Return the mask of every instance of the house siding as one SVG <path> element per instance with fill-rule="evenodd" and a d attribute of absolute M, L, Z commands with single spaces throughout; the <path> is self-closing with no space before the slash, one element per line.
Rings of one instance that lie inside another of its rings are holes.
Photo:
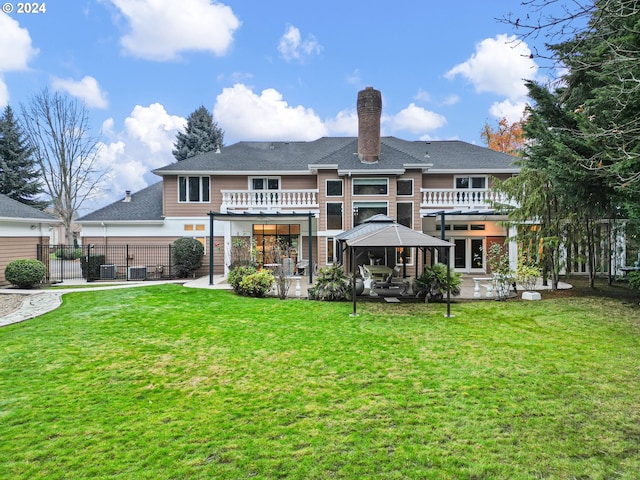
<path fill-rule="evenodd" d="M 37 259 L 38 244 L 49 244 L 49 237 L 0 237 L 0 285 L 5 286 L 9 284 L 6 280 L 5 275 L 5 271 L 6 267 L 11 261 L 19 259 Z"/>

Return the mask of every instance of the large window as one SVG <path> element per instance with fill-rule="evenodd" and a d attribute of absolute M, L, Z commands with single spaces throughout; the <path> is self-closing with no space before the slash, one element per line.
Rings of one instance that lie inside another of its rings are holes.
<path fill-rule="evenodd" d="M 341 230 L 343 227 L 343 210 L 341 202 L 332 202 L 326 204 L 326 208 L 327 230 Z"/>
<path fill-rule="evenodd" d="M 210 202 L 210 180 L 208 176 L 204 177 L 194 176 L 180 176 L 178 179 L 179 202 Z"/>
<path fill-rule="evenodd" d="M 413 196 L 413 179 L 397 179 L 397 196 Z"/>
<path fill-rule="evenodd" d="M 388 215 L 388 206 L 387 202 L 353 202 L 354 226 L 356 226 L 362 223 L 373 216 L 377 214 Z"/>
<path fill-rule="evenodd" d="M 487 188 L 487 178 L 484 176 L 467 176 L 463 177 L 455 177 L 455 189 L 483 189 Z"/>
<path fill-rule="evenodd" d="M 413 202 L 399 202 L 396 204 L 397 214 L 397 222 L 402 225 L 413 228 Z"/>
<path fill-rule="evenodd" d="M 340 179 L 336 180 L 326 180 L 326 195 L 329 197 L 343 197 L 343 180 Z"/>
<path fill-rule="evenodd" d="M 353 178 L 353 195 L 388 195 L 388 178 Z"/>
<path fill-rule="evenodd" d="M 280 248 L 280 253 L 286 257 L 292 258 L 296 263 L 299 247 L 300 225 L 294 224 L 253 224 L 253 239 L 256 257 L 256 261 L 262 265 L 275 263 L 278 259 L 276 253 L 276 247 Z"/>

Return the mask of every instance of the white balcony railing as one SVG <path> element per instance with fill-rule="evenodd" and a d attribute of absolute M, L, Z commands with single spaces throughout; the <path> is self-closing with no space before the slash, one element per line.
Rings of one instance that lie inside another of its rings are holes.
<path fill-rule="evenodd" d="M 502 203 L 506 200 L 504 196 L 488 189 L 470 189 L 466 190 L 458 189 L 421 189 L 422 197 L 421 208 L 435 209 L 448 207 L 473 210 L 479 208 L 490 208 L 493 201 Z"/>
<path fill-rule="evenodd" d="M 317 193 L 318 195 L 318 189 L 308 189 L 304 190 L 221 190 L 222 200 L 221 211 L 225 212 L 229 209 L 248 209 L 271 210 L 278 210 L 283 208 L 292 209 L 318 208 Z"/>

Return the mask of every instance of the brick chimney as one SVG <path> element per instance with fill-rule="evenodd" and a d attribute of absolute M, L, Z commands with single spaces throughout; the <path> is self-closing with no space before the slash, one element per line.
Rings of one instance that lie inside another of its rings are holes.
<path fill-rule="evenodd" d="M 358 119 L 358 155 L 362 163 L 378 163 L 380 152 L 380 124 L 382 107 L 381 92 L 371 87 L 367 87 L 358 93 L 357 105 Z"/>

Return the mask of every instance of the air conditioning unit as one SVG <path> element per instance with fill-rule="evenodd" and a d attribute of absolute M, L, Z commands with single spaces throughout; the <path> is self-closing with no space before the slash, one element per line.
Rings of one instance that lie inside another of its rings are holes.
<path fill-rule="evenodd" d="M 145 280 L 146 278 L 147 272 L 147 268 L 143 266 L 141 267 L 128 267 L 127 271 L 128 279 L 129 280 Z"/>
<path fill-rule="evenodd" d="M 100 279 L 103 280 L 116 280 L 117 266 L 112 264 L 108 264 L 110 265 L 100 265 Z"/>

